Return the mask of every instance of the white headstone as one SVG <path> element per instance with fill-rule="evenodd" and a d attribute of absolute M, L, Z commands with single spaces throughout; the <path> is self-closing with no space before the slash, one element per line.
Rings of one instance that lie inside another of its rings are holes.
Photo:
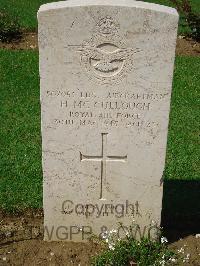
<path fill-rule="evenodd" d="M 124 227 L 134 224 L 139 224 L 142 233 L 153 223 L 160 225 L 162 202 L 162 177 L 164 169 L 174 60 L 178 19 L 178 15 L 175 9 L 158 5 L 128 0 L 71 0 L 43 5 L 38 12 L 39 28 L 40 73 L 42 124 L 42 147 L 44 186 L 44 212 L 45 240 L 66 240 L 81 241 L 86 239 L 93 234 L 98 235 L 102 232 L 116 228 L 120 221 Z M 151 233 L 149 229 L 146 233 Z"/>

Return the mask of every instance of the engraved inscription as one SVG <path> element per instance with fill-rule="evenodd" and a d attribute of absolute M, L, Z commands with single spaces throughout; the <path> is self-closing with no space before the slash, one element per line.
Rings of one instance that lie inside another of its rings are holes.
<path fill-rule="evenodd" d="M 76 90 L 69 92 L 69 90 L 63 90 L 62 87 L 51 90 L 46 91 L 48 97 L 53 98 L 57 98 L 57 105 L 62 109 L 59 116 L 52 117 L 52 121 L 57 127 L 66 126 L 75 128 L 86 127 L 96 128 L 99 127 L 106 131 L 110 128 L 133 128 L 137 134 L 142 130 L 145 130 L 153 142 L 155 136 L 155 132 L 158 132 L 160 127 L 159 122 L 153 120 L 147 113 L 151 112 L 155 103 L 159 101 L 164 101 L 171 95 L 168 93 L 144 93 L 123 91 L 113 90 L 96 91 L 96 92 Z"/>
<path fill-rule="evenodd" d="M 108 133 L 101 133 L 102 138 L 101 155 L 99 156 L 95 156 L 83 155 L 80 151 L 80 161 L 91 161 L 100 162 L 101 164 L 101 172 L 100 191 L 100 199 L 104 199 L 103 196 L 103 183 L 107 182 L 106 181 L 106 164 L 108 161 L 115 162 L 126 162 L 127 158 L 127 155 L 123 156 L 108 156 L 107 153 L 107 137 Z"/>

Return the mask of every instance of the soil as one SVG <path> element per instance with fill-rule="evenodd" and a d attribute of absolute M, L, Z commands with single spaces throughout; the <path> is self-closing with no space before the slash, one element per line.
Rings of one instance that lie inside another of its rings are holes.
<path fill-rule="evenodd" d="M 102 248 L 99 243 L 92 241 L 85 243 L 63 242 L 43 242 L 43 215 L 41 210 L 33 213 L 30 211 L 24 214 L 18 216 L 6 215 L 0 215 L 0 266 L 13 265 L 26 265 L 33 266 L 37 265 L 48 266 L 66 266 L 75 265 L 77 266 L 90 265 L 91 257 L 99 253 Z"/>
<path fill-rule="evenodd" d="M 0 214 L 0 266 L 14 265 L 28 265 L 33 266 L 38 265 L 47 266 L 70 266 L 74 265 L 79 266 L 90 265 L 92 256 L 100 253 L 103 248 L 100 244 L 94 241 L 90 241 L 86 243 L 62 242 L 43 242 L 43 214 L 41 210 L 33 212 L 31 210 L 17 216 L 15 215 Z M 200 235 L 190 235 L 169 244 L 172 249 L 176 250 L 184 249 L 184 258 L 190 253 L 190 258 L 188 263 L 183 263 L 179 266 L 185 265 L 192 266 L 200 266 Z M 174 234 L 179 234 L 179 232 L 171 231 L 172 239 Z M 168 234 L 169 238 L 168 239 L 170 242 L 170 234 Z"/>
<path fill-rule="evenodd" d="M 200 235 L 198 238 L 197 236 L 199 235 L 193 236 L 192 235 L 187 237 L 186 237 L 176 242 L 170 244 L 170 248 L 171 248 L 177 252 L 179 253 L 183 252 L 185 258 L 186 256 L 187 258 L 187 254 L 189 254 L 189 259 L 188 263 L 184 263 L 179 266 L 185 265 L 196 266 L 200 266 Z"/>
<path fill-rule="evenodd" d="M 179 55 L 197 56 L 200 56 L 200 42 L 197 42 L 189 38 L 185 38 L 181 36 L 180 35 L 177 39 L 176 54 Z"/>
<path fill-rule="evenodd" d="M 4 43 L 0 42 L 0 48 L 6 49 L 21 50 L 27 49 L 32 50 L 38 50 L 37 35 L 35 32 L 26 32 L 22 34 L 22 38 L 18 40 L 16 40 L 10 43 Z M 179 36 L 177 40 L 176 54 L 179 55 L 185 55 L 196 56 L 200 56 L 200 42 L 197 42 L 189 38 L 185 38 L 184 36 Z"/>
<path fill-rule="evenodd" d="M 80 243 L 66 242 L 68 243 L 60 242 L 45 242 L 42 240 L 32 240 L 26 240 L 4 246 L 0 250 L 0 255 L 1 259 L 0 261 L 0 265 L 4 266 L 9 265 L 26 265 L 33 266 L 37 265 L 48 266 L 70 266 L 74 265 L 79 266 L 86 265 L 90 265 L 90 258 L 98 252 L 98 246 L 92 243 Z"/>
<path fill-rule="evenodd" d="M 38 40 L 37 33 L 33 32 L 24 32 L 21 37 L 20 39 L 13 40 L 12 42 L 8 43 L 4 42 L 0 42 L 0 48 L 6 49 L 17 50 L 33 50 L 38 49 Z"/>

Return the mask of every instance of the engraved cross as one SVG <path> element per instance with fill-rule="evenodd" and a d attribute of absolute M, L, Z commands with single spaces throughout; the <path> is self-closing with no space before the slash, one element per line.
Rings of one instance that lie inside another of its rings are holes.
<path fill-rule="evenodd" d="M 107 153 L 107 137 L 108 133 L 101 133 L 102 140 L 101 147 L 101 155 L 99 156 L 95 156 L 83 155 L 80 151 L 80 161 L 91 161 L 100 162 L 101 164 L 101 175 L 100 194 L 100 199 L 103 199 L 103 183 L 105 183 L 106 177 L 106 164 L 108 161 L 119 162 L 126 162 L 127 158 L 127 155 L 123 156 L 108 156 Z"/>

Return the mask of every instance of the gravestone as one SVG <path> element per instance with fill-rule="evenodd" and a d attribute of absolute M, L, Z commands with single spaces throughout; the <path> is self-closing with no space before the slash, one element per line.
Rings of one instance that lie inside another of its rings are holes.
<path fill-rule="evenodd" d="M 38 13 L 39 31 L 40 75 L 42 126 L 42 151 L 44 186 L 44 214 L 45 240 L 85 241 L 93 234 L 102 236 L 105 232 L 123 225 L 127 230 L 133 225 L 138 225 L 140 231 L 151 236 L 152 225 L 160 226 L 162 202 L 162 177 L 164 169 L 171 93 L 178 19 L 178 15 L 175 9 L 153 4 L 128 0 L 71 0 L 47 4 L 41 6 Z"/>

